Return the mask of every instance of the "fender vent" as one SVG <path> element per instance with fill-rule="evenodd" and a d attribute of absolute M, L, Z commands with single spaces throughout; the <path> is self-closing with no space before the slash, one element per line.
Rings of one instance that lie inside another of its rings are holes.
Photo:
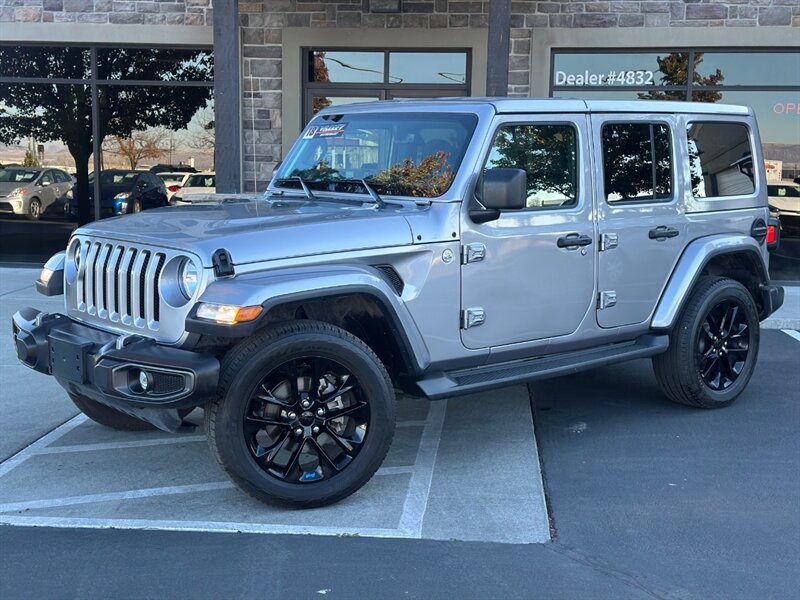
<path fill-rule="evenodd" d="M 381 271 L 389 283 L 398 295 L 402 295 L 404 287 L 404 282 L 394 268 L 390 265 L 374 265 L 375 268 Z"/>

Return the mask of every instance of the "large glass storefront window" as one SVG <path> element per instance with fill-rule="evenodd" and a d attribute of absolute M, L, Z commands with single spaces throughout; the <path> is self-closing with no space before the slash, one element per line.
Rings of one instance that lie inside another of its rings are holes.
<path fill-rule="evenodd" d="M 551 95 L 555 97 L 580 97 L 588 99 L 631 100 L 641 99 L 672 100 L 745 105 L 753 108 L 759 124 L 769 190 L 778 185 L 796 186 L 800 179 L 800 49 L 726 50 L 698 48 L 630 51 L 626 49 L 597 51 L 557 50 L 552 55 Z M 777 255 L 773 255 L 771 270 L 776 279 L 800 280 L 800 239 L 790 237 L 793 231 L 784 229 L 784 241 Z"/>
<path fill-rule="evenodd" d="M 469 96 L 470 54 L 468 50 L 373 50 L 307 49 L 304 53 L 305 74 L 304 87 L 304 123 L 308 122 L 315 114 L 324 108 L 344 104 L 397 98 L 459 96 Z"/>
<path fill-rule="evenodd" d="M 90 220 L 168 204 L 172 192 L 158 173 L 214 171 L 213 56 L 208 49 L 0 46 L 0 173 L 23 167 L 38 174 L 31 183 L 13 188 L 0 182 L 0 261 L 39 262 L 63 247 L 74 226 Z"/>

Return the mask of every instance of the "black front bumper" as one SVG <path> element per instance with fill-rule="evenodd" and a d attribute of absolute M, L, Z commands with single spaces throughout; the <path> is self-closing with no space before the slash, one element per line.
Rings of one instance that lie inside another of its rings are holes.
<path fill-rule="evenodd" d="M 13 315 L 13 333 L 17 356 L 22 363 L 39 372 L 53 376 L 65 389 L 151 422 L 162 429 L 174 430 L 180 423 L 159 414 L 165 410 L 199 406 L 215 394 L 219 376 L 219 362 L 215 357 L 157 344 L 154 340 L 137 336 L 121 336 L 89 327 L 60 314 L 47 314 L 32 308 L 24 308 Z M 140 384 L 140 372 L 148 382 L 146 391 Z"/>

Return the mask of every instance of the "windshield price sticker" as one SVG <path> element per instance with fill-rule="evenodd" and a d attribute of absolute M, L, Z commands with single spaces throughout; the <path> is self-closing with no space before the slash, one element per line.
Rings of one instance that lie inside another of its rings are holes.
<path fill-rule="evenodd" d="M 303 134 L 303 139 L 323 138 L 336 137 L 343 135 L 346 129 L 347 123 L 338 123 L 334 124 L 317 126 L 315 125 L 309 126 Z"/>
<path fill-rule="evenodd" d="M 587 69 L 583 73 L 573 74 L 569 74 L 563 71 L 556 71 L 554 85 L 559 86 L 600 86 L 623 85 L 652 85 L 654 80 L 654 72 L 646 70 L 623 70 L 619 71 L 613 70 L 603 73 L 590 73 Z"/>

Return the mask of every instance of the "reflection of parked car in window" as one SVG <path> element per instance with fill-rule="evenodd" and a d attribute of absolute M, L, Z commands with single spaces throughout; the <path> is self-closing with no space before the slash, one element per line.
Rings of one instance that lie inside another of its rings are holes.
<path fill-rule="evenodd" d="M 149 169 L 149 172 L 157 175 L 163 173 L 171 172 L 196 173 L 197 171 L 195 168 L 188 165 L 178 164 L 180 165 L 162 164 L 157 164 Z"/>
<path fill-rule="evenodd" d="M 195 173 L 188 177 L 181 188 L 180 192 L 172 196 L 171 201 L 172 204 L 192 204 L 191 194 L 210 194 L 216 192 L 215 185 L 215 173 L 211 172 Z"/>
<path fill-rule="evenodd" d="M 168 205 L 166 186 L 163 181 L 148 171 L 128 170 L 105 170 L 100 173 L 101 206 L 101 217 L 131 213 L 136 213 L 151 208 Z M 69 214 L 73 216 L 77 215 L 77 199 L 71 198 L 68 205 Z M 93 175 L 89 176 L 89 195 L 90 203 L 94 203 L 94 194 Z"/>
<path fill-rule="evenodd" d="M 789 183 L 768 185 L 768 196 L 769 206 L 772 213 L 779 218 L 782 230 L 790 235 L 796 235 L 800 234 L 800 185 Z"/>
<path fill-rule="evenodd" d="M 162 173 L 158 173 L 158 177 L 165 183 L 167 191 L 168 200 L 171 199 L 174 194 L 180 191 L 186 181 L 191 175 L 190 173 L 182 172 L 164 172 Z"/>
<path fill-rule="evenodd" d="M 29 220 L 38 220 L 48 209 L 52 210 L 58 207 L 63 203 L 73 184 L 69 174 L 59 169 L 52 169 L 24 167 L 0 168 L 0 213 L 9 213 L 26 216 Z"/>

